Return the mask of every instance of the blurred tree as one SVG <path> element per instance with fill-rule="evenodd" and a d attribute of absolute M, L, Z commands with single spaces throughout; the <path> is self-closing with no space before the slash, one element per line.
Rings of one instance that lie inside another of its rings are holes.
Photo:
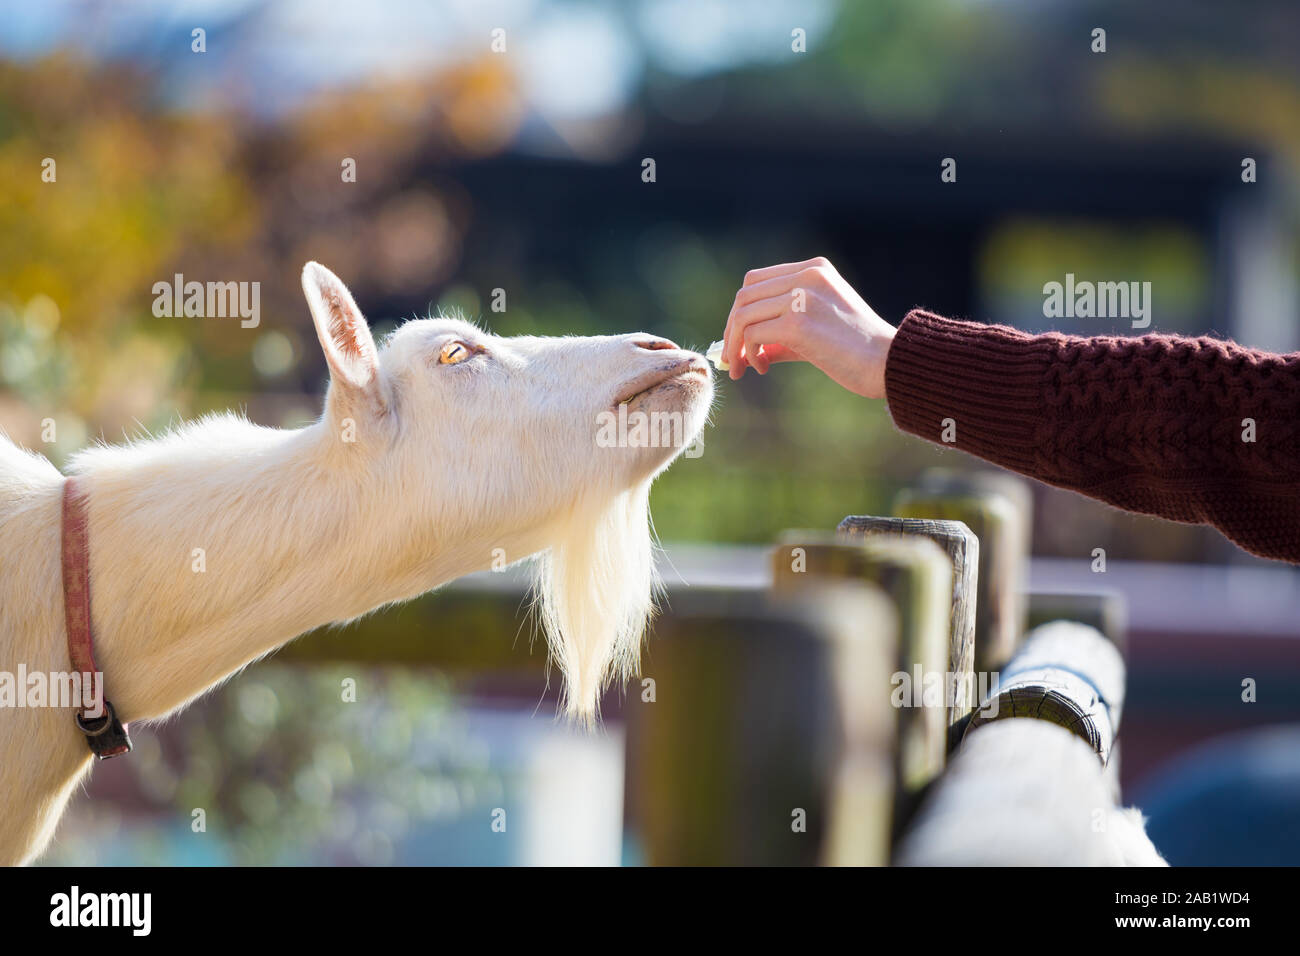
<path fill-rule="evenodd" d="M 0 182 L 5 183 L 6 201 L 0 205 L 0 387 L 21 393 L 30 413 L 26 421 L 9 421 L 20 440 L 38 441 L 36 422 L 49 416 L 68 422 L 75 437 L 84 421 L 91 429 L 120 427 L 139 418 L 148 426 L 169 420 L 188 369 L 186 331 L 152 321 L 153 284 L 167 276 L 170 263 L 186 245 L 199 241 L 209 246 L 238 245 L 259 226 L 253 198 L 232 161 L 239 143 L 231 125 L 213 117 L 163 114 L 151 108 L 149 83 L 124 66 L 92 66 L 64 54 L 26 64 L 0 63 Z"/>

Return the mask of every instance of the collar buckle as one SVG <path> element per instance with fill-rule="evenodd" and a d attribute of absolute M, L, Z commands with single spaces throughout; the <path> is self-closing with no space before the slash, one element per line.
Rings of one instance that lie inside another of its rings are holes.
<path fill-rule="evenodd" d="M 132 747 L 126 725 L 122 724 L 116 715 L 111 703 L 105 699 L 103 703 L 104 713 L 98 718 L 86 719 L 81 713 L 75 714 L 75 721 L 79 731 L 84 734 L 92 752 L 101 760 L 129 753 Z"/>

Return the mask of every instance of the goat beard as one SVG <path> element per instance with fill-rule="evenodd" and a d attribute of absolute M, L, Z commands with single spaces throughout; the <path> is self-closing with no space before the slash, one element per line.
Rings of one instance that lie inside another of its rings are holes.
<path fill-rule="evenodd" d="M 616 680 L 621 686 L 638 674 L 642 639 L 655 611 L 655 600 L 660 588 L 654 560 L 654 543 L 648 505 L 650 484 L 649 480 L 607 498 L 577 502 L 566 517 L 550 550 L 539 558 L 534 583 L 534 604 L 547 640 L 551 660 L 564 678 L 559 700 L 561 712 L 578 724 L 595 725 L 603 692 Z"/>

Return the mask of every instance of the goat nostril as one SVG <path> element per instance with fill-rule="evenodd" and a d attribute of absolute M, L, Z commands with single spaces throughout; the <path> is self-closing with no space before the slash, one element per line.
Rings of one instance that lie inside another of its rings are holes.
<path fill-rule="evenodd" d="M 637 339 L 634 343 L 637 347 L 649 350 L 676 350 L 680 348 L 672 341 L 660 338 Z"/>

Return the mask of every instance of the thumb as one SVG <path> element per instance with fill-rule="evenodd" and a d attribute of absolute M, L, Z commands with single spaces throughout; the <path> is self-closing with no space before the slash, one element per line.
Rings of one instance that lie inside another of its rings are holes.
<path fill-rule="evenodd" d="M 783 344 L 782 340 L 788 340 L 789 335 L 780 319 L 757 324 L 746 330 L 743 360 L 761 374 L 765 374 L 772 363 L 783 362 L 802 361 L 803 357 L 789 345 Z M 752 347 L 755 354 L 747 354 Z"/>
<path fill-rule="evenodd" d="M 804 361 L 803 357 L 790 347 L 774 343 L 772 344 L 762 344 L 761 349 L 762 356 L 770 364 L 782 362 Z"/>

